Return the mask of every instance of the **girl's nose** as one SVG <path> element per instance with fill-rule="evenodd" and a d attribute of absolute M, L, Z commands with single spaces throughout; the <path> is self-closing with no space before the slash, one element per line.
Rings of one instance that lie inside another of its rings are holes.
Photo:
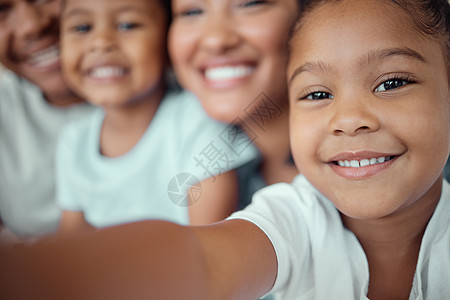
<path fill-rule="evenodd" d="M 108 28 L 104 28 L 98 27 L 99 28 L 94 28 L 92 34 L 91 38 L 89 41 L 89 50 L 91 51 L 110 52 L 114 50 L 116 48 L 117 44 L 115 38 L 114 32 Z"/>
<path fill-rule="evenodd" d="M 328 127 L 329 132 L 334 135 L 342 135 L 355 136 L 361 133 L 365 133 L 377 131 L 380 127 L 380 122 L 374 110 L 370 108 L 369 101 L 364 101 L 364 99 L 334 99 L 334 101 L 330 107 L 333 111 L 333 115 L 329 122 Z"/>

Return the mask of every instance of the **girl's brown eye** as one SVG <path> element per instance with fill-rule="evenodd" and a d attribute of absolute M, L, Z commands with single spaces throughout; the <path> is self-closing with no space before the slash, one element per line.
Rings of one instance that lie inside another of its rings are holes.
<path fill-rule="evenodd" d="M 310 100 L 316 100 L 329 99 L 333 99 L 334 97 L 330 93 L 324 92 L 313 92 L 304 97 L 303 99 Z"/>
<path fill-rule="evenodd" d="M 136 23 L 124 22 L 119 24 L 118 23 L 117 29 L 120 31 L 126 31 L 134 29 L 140 27 L 140 25 Z"/>
<path fill-rule="evenodd" d="M 406 85 L 411 84 L 417 83 L 417 82 L 414 77 L 408 74 L 403 74 L 405 75 L 395 75 L 390 78 L 386 78 L 381 84 L 377 86 L 374 92 L 381 92 L 393 90 L 400 88 Z"/>
<path fill-rule="evenodd" d="M 391 79 L 389 80 L 388 80 L 379 85 L 375 90 L 375 92 L 379 92 L 392 90 L 403 86 L 409 83 L 407 80 L 399 79 Z"/>
<path fill-rule="evenodd" d="M 87 33 L 92 29 L 92 26 L 88 24 L 81 24 L 73 26 L 69 29 L 72 32 L 78 33 L 82 34 Z"/>

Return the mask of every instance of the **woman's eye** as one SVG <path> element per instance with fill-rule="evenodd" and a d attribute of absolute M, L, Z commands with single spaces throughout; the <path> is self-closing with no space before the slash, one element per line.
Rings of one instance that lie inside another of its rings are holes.
<path fill-rule="evenodd" d="M 387 80 L 378 86 L 375 90 L 375 92 L 380 92 L 392 90 L 396 89 L 410 83 L 410 81 L 403 79 L 390 79 L 388 80 Z"/>
<path fill-rule="evenodd" d="M 138 27 L 139 27 L 139 25 L 135 23 L 123 22 L 124 23 L 119 23 L 117 27 L 119 31 L 126 31 L 134 29 Z"/>
<path fill-rule="evenodd" d="M 303 99 L 310 100 L 319 100 L 328 99 L 332 99 L 335 97 L 329 93 L 325 92 L 314 92 L 305 96 Z"/>
<path fill-rule="evenodd" d="M 266 4 L 269 1 L 263 0 L 255 0 L 251 1 L 247 1 L 241 5 L 244 7 L 252 7 L 254 6 Z"/>
<path fill-rule="evenodd" d="M 192 8 L 194 9 L 189 9 L 185 10 L 178 14 L 176 15 L 183 17 L 191 17 L 201 15 L 203 12 L 203 10 L 198 8 Z"/>

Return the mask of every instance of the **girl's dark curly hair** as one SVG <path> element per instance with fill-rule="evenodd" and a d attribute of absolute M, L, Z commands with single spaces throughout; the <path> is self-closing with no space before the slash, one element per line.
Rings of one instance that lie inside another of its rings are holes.
<path fill-rule="evenodd" d="M 450 3 L 446 0 L 379 0 L 382 1 L 389 1 L 400 7 L 411 17 L 412 25 L 421 33 L 426 37 L 430 37 L 433 38 L 441 44 L 447 61 L 447 69 L 449 69 L 450 47 Z M 298 19 L 291 32 L 291 37 L 300 28 L 303 17 L 318 6 L 328 3 L 336 3 L 343 0 L 300 0 L 299 5 L 300 9 Z"/>
<path fill-rule="evenodd" d="M 171 21 L 171 14 L 172 16 L 171 9 L 171 0 L 159 0 L 164 8 L 165 8 L 167 16 L 168 16 L 168 22 L 170 25 Z M 66 1 L 67 0 L 61 0 L 61 12 L 64 7 L 65 7 Z"/>
<path fill-rule="evenodd" d="M 166 10 L 166 11 L 168 18 L 168 24 L 170 24 L 172 19 L 171 2 L 171 0 L 159 0 L 161 1 L 163 5 Z"/>

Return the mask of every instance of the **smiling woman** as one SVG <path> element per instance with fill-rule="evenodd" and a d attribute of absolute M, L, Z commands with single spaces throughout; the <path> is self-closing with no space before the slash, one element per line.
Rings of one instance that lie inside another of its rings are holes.
<path fill-rule="evenodd" d="M 172 0 L 173 21 L 169 33 L 169 48 L 172 61 L 177 77 L 183 87 L 196 95 L 206 112 L 214 119 L 233 124 L 248 134 L 260 152 L 260 159 L 239 170 L 241 206 L 249 203 L 252 195 L 256 190 L 268 184 L 279 182 L 290 182 L 298 172 L 292 162 L 289 145 L 288 130 L 288 101 L 285 71 L 286 64 L 285 49 L 290 29 L 297 15 L 299 0 L 275 0 L 265 1 L 243 0 Z"/>
<path fill-rule="evenodd" d="M 45 0 L 33 2 L 17 0 L 1 0 L 0 23 L 1 27 L 0 34 L 1 45 L 0 50 L 0 60 L 6 67 L 19 75 L 24 77 L 41 87 L 46 93 L 49 102 L 54 98 L 56 102 L 61 101 L 61 96 L 67 96 L 68 92 L 62 79 L 59 69 L 59 21 L 58 17 L 59 11 L 59 1 L 51 0 Z"/>

